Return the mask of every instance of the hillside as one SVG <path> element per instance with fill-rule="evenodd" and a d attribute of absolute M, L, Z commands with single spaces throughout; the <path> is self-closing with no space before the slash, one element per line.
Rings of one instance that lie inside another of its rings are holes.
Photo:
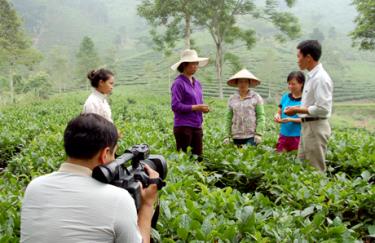
<path fill-rule="evenodd" d="M 148 26 L 136 13 L 136 7 L 139 1 L 125 0 L 106 1 L 102 0 L 54 0 L 50 1 L 42 0 L 32 0 L 25 2 L 21 0 L 12 0 L 24 20 L 25 27 L 32 36 L 36 47 L 47 53 L 50 48 L 57 46 L 69 50 L 73 67 L 74 65 L 74 55 L 83 36 L 87 35 L 92 38 L 102 57 L 112 55 L 116 60 L 116 71 L 119 84 L 149 84 L 149 88 L 155 91 L 168 92 L 169 84 L 175 75 L 168 67 L 178 59 L 179 53 L 182 48 L 182 42 L 176 49 L 172 57 L 166 57 L 152 49 L 153 44 L 148 33 Z M 238 20 L 240 25 L 244 28 L 254 28 L 257 32 L 257 43 L 253 49 L 247 51 L 242 43 L 236 43 L 231 46 L 226 46 L 225 50 L 239 56 L 243 66 L 248 68 L 264 81 L 258 89 L 264 98 L 271 97 L 277 99 L 286 89 L 285 81 L 289 72 L 297 69 L 295 47 L 301 39 L 315 38 L 314 31 L 318 31 L 318 36 L 322 37 L 323 51 L 322 61 L 332 77 L 335 84 L 335 101 L 341 101 L 359 99 L 375 99 L 375 83 L 372 77 L 372 71 L 375 67 L 375 54 L 371 52 L 361 52 L 352 47 L 348 34 L 354 27 L 353 20 L 357 14 L 350 0 L 324 0 L 311 1 L 299 0 L 292 9 L 288 10 L 298 16 L 302 27 L 302 35 L 299 40 L 290 41 L 282 44 L 273 40 L 274 28 L 265 22 L 248 17 L 244 17 Z M 213 63 L 215 55 L 215 49 L 207 32 L 194 29 L 193 37 L 200 54 L 211 58 L 211 65 L 207 68 L 203 69 L 197 74 L 205 86 L 206 95 L 216 96 L 218 92 Z M 230 63 L 226 63 L 224 69 L 224 79 L 233 74 L 236 70 L 232 70 Z M 230 94 L 233 90 L 226 88 L 225 95 Z M 264 1 L 256 1 L 258 5 L 263 5 Z M 113 45 L 116 51 L 112 54 Z"/>

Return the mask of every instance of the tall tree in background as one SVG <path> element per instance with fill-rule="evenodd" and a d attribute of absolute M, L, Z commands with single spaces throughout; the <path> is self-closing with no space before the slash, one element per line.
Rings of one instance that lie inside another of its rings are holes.
<path fill-rule="evenodd" d="M 31 42 L 25 34 L 21 26 L 21 22 L 17 15 L 16 11 L 10 3 L 6 0 L 0 0 L 0 65 L 7 70 L 9 70 L 9 78 L 10 94 L 11 102 L 15 102 L 14 95 L 14 82 L 13 78 L 16 73 L 16 69 L 19 65 L 30 67 L 37 63 L 41 61 L 42 57 L 40 53 L 31 47 Z"/>
<path fill-rule="evenodd" d="M 355 5 L 359 15 L 356 17 L 355 22 L 357 25 L 354 31 L 350 34 L 353 41 L 353 45 L 359 45 L 359 48 L 365 50 L 375 50 L 375 0 L 353 0 L 353 4 Z"/>
<path fill-rule="evenodd" d="M 309 37 L 311 38 L 309 39 L 314 39 L 319 41 L 321 44 L 325 39 L 325 37 L 323 32 L 319 30 L 321 29 L 318 28 L 314 28 Z"/>
<path fill-rule="evenodd" d="M 245 30 L 241 29 L 237 23 L 238 18 L 249 14 L 255 18 L 261 18 L 273 24 L 279 31 L 275 37 L 282 41 L 286 40 L 286 37 L 293 38 L 298 37 L 300 30 L 298 19 L 288 12 L 279 12 L 276 10 L 279 5 L 277 0 L 267 0 L 264 10 L 255 6 L 254 0 L 197 0 L 199 4 L 195 4 L 194 17 L 197 24 L 206 28 L 209 32 L 214 42 L 216 49 L 216 75 L 219 85 L 219 92 L 220 98 L 223 98 L 222 70 L 223 64 L 223 58 L 225 54 L 224 47 L 224 43 L 233 43 L 236 41 L 241 41 L 245 42 L 248 49 L 252 48 L 256 41 L 255 35 L 255 31 L 251 29 Z M 289 8 L 292 7 L 295 1 L 296 0 L 285 0 Z"/>
<path fill-rule="evenodd" d="M 76 56 L 77 58 L 77 76 L 81 83 L 82 84 L 86 84 L 87 90 L 88 88 L 88 82 L 86 78 L 87 73 L 91 70 L 98 67 L 100 62 L 99 59 L 97 51 L 96 51 L 94 43 L 90 37 L 86 36 L 85 36 L 82 41 L 80 45 L 79 50 Z"/>
<path fill-rule="evenodd" d="M 170 54 L 170 49 L 174 48 L 177 41 L 183 36 L 185 44 L 185 49 L 189 49 L 191 46 L 191 24 L 193 19 L 194 7 L 196 0 L 181 0 L 177 1 L 173 0 L 143 0 L 141 4 L 138 7 L 138 14 L 146 19 L 148 23 L 152 26 L 151 33 L 153 40 L 156 45 L 158 50 L 163 50 L 167 55 Z M 183 27 L 181 27 L 181 23 L 183 23 Z"/>
<path fill-rule="evenodd" d="M 47 58 L 46 67 L 48 71 L 49 77 L 53 80 L 55 87 L 53 87 L 58 89 L 59 93 L 66 89 L 70 82 L 69 81 L 73 78 L 71 74 L 71 64 L 70 59 L 67 53 L 68 53 L 69 47 L 58 46 L 54 46 L 49 52 Z"/>
<path fill-rule="evenodd" d="M 266 51 L 267 52 L 263 60 L 259 63 L 258 72 L 262 74 L 262 79 L 268 86 L 268 95 L 267 99 L 272 101 L 272 97 L 278 100 L 279 98 L 280 97 L 276 97 L 279 90 L 275 90 L 275 82 L 280 82 L 281 80 L 275 77 L 277 75 L 274 75 L 280 71 L 276 69 L 277 67 L 277 53 L 271 48 Z M 272 70 L 272 72 L 269 71 Z"/>

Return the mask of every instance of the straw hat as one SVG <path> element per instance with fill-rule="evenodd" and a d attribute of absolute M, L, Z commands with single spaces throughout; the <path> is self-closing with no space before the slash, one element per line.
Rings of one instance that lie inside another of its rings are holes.
<path fill-rule="evenodd" d="M 233 87 L 237 87 L 237 79 L 249 79 L 249 83 L 251 84 L 250 81 L 253 80 L 257 82 L 257 83 L 254 87 L 260 84 L 261 82 L 258 78 L 249 71 L 247 69 L 243 69 L 237 73 L 230 78 L 227 82 L 228 85 Z"/>
<path fill-rule="evenodd" d="M 175 71 L 177 70 L 177 69 L 180 65 L 181 64 L 185 62 L 199 62 L 199 67 L 203 67 L 207 65 L 209 60 L 208 58 L 198 57 L 198 55 L 196 51 L 195 50 L 187 49 L 183 51 L 182 51 L 180 60 L 178 62 L 171 66 L 171 69 Z"/>

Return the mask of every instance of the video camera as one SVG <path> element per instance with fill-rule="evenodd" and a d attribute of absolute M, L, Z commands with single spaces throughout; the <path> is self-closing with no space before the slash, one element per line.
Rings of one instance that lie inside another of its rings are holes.
<path fill-rule="evenodd" d="M 141 205 L 141 188 L 140 181 L 144 189 L 151 184 L 156 184 L 159 190 L 166 185 L 165 184 L 164 180 L 167 174 L 167 165 L 166 161 L 162 155 L 150 155 L 148 145 L 144 144 L 135 145 L 129 149 L 122 155 L 118 157 L 112 162 L 108 164 L 95 167 L 93 171 L 92 177 L 101 182 L 114 185 L 126 189 L 134 199 L 137 211 Z M 144 168 L 144 164 L 146 164 L 154 170 L 158 172 L 160 177 L 155 179 L 150 179 Z M 131 165 L 126 168 L 126 163 L 131 160 Z"/>

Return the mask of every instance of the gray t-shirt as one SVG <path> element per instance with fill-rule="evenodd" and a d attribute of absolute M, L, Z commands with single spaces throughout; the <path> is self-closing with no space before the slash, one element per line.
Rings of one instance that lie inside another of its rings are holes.
<path fill-rule="evenodd" d="M 133 199 L 126 190 L 108 184 L 104 184 L 96 180 L 91 177 L 91 170 L 85 167 L 69 163 L 64 163 L 58 172 L 36 178 L 27 187 L 24 198 L 21 213 L 21 242 L 39 243 L 48 242 L 70 243 L 71 242 L 101 242 L 105 243 L 114 242 L 132 242 L 130 243 L 143 242 L 137 226 L 137 213 Z"/>

